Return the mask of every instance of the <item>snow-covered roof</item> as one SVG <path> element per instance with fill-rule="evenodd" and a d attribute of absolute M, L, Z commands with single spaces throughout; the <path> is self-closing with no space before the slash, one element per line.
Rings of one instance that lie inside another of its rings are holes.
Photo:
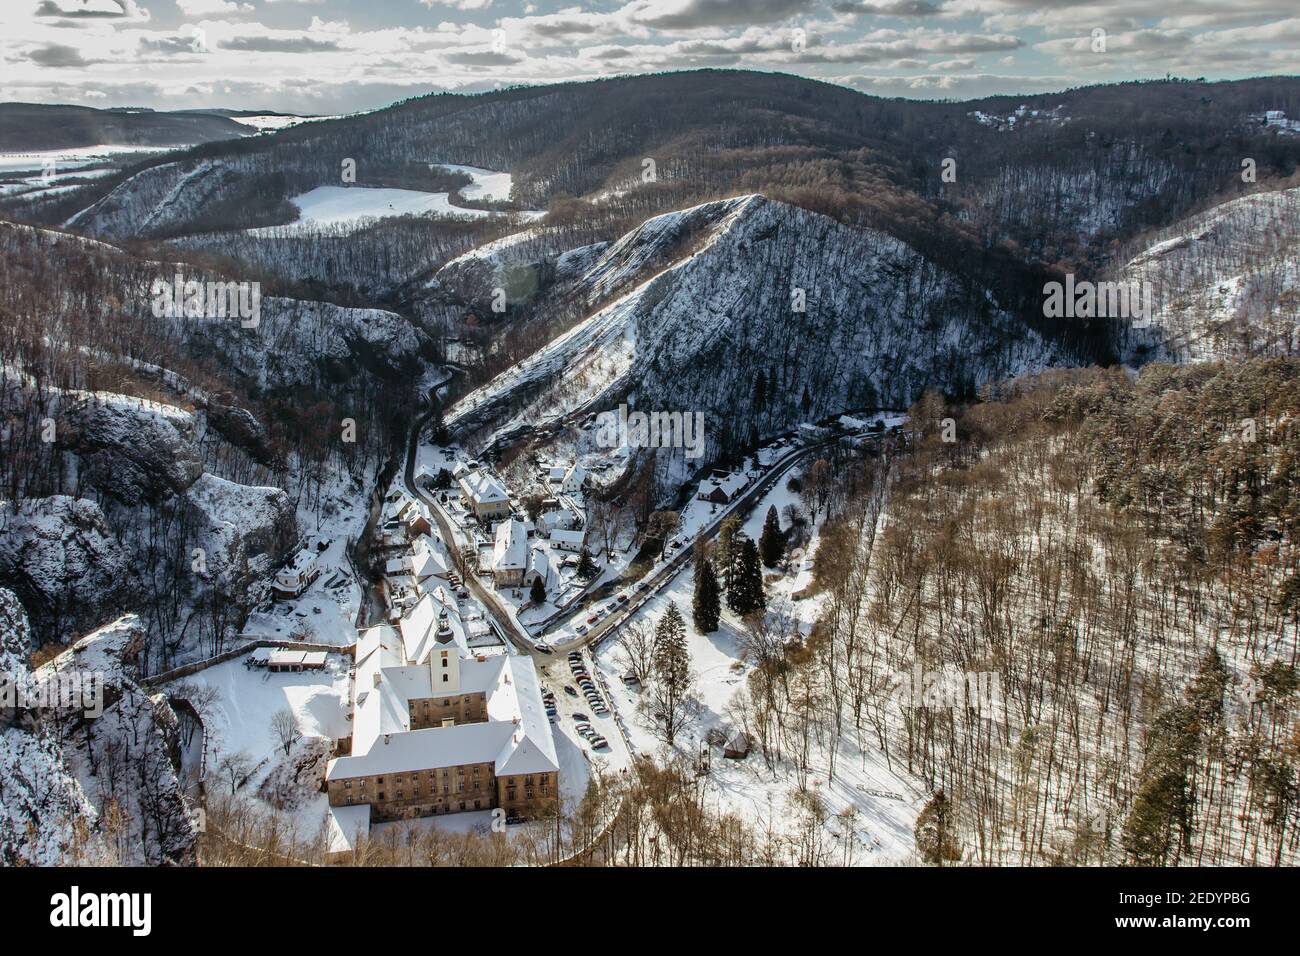
<path fill-rule="evenodd" d="M 570 487 L 581 486 L 588 476 L 588 470 L 579 463 L 575 462 L 564 475 L 563 479 L 563 483 L 566 488 Z"/>
<path fill-rule="evenodd" d="M 729 501 L 748 484 L 748 480 L 743 473 L 731 473 L 724 476 L 713 476 L 701 482 L 699 492 L 700 496 L 708 496 L 716 489 L 721 489 Z"/>
<path fill-rule="evenodd" d="M 446 588 L 439 586 L 423 595 L 407 615 L 400 620 L 401 648 L 405 661 L 414 664 L 424 664 L 433 645 L 437 640 L 438 623 L 442 615 L 446 614 L 454 641 L 466 657 L 469 653 L 466 634 L 457 602 Z"/>
<path fill-rule="evenodd" d="M 558 760 L 541 697 L 540 686 L 534 664 L 528 657 L 503 655 L 480 659 L 462 661 L 459 693 L 485 693 L 488 721 L 410 731 L 408 701 L 439 696 L 433 691 L 427 666 L 377 667 L 358 665 L 352 755 L 331 760 L 326 779 L 377 775 L 493 761 L 497 775 L 557 771 Z"/>
<path fill-rule="evenodd" d="M 369 803 L 350 806 L 329 806 L 328 811 L 328 854 L 353 852 L 359 839 L 368 836 L 371 817 L 371 807 Z"/>
<path fill-rule="evenodd" d="M 517 570 L 525 567 L 527 559 L 527 535 L 526 526 L 513 518 L 499 523 L 496 529 L 492 565 L 493 571 Z"/>
<path fill-rule="evenodd" d="M 446 577 L 449 571 L 448 564 L 442 553 L 440 548 L 433 545 L 427 536 L 421 536 L 416 542 L 411 560 L 411 570 L 417 581 L 423 581 L 431 577 Z"/>
<path fill-rule="evenodd" d="M 545 583 L 549 578 L 550 561 L 548 553 L 545 549 L 538 547 L 533 547 L 529 553 L 528 565 L 526 573 L 536 572 Z"/>
<path fill-rule="evenodd" d="M 459 479 L 459 484 L 464 494 L 479 504 L 483 504 L 503 502 L 508 500 L 508 496 L 503 486 L 492 476 L 482 471 L 474 471 L 468 473 Z"/>
<path fill-rule="evenodd" d="M 557 528 L 549 531 L 549 539 L 554 543 L 579 548 L 584 544 L 586 537 L 586 532 L 582 530 L 572 530 Z"/>

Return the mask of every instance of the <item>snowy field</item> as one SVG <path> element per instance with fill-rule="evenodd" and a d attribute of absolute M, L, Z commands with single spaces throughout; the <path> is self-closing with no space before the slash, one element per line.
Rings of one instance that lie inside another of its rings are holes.
<path fill-rule="evenodd" d="M 459 191 L 462 198 L 469 200 L 504 201 L 508 200 L 512 191 L 513 179 L 510 173 L 493 171 L 471 166 L 448 164 L 433 164 L 433 168 L 462 173 L 470 176 L 475 182 Z"/>
<path fill-rule="evenodd" d="M 410 215 L 474 219 L 500 215 L 491 211 L 454 205 L 448 192 L 430 192 L 408 189 L 353 186 L 321 186 L 289 200 L 300 211 L 298 220 L 290 224 L 248 229 L 247 234 L 276 236 L 321 230 L 355 232 L 380 219 Z M 512 182 L 510 174 L 463 166 L 445 166 L 444 168 L 470 174 L 476 181 L 460 193 L 466 199 L 496 200 L 508 198 Z M 536 219 L 546 215 L 541 210 L 512 213 L 527 219 Z"/>
<path fill-rule="evenodd" d="M 323 737 L 332 740 L 349 734 L 348 708 L 351 658 L 330 654 L 324 672 L 279 673 L 245 667 L 242 658 L 211 667 L 185 679 L 190 683 L 215 690 L 218 696 L 204 722 L 208 735 L 208 771 L 220 778 L 217 768 L 222 754 L 245 754 L 256 768 L 243 789 L 255 794 L 261 783 L 285 756 L 271 721 L 275 714 L 286 708 L 292 711 L 303 737 Z M 326 814 L 327 798 L 323 792 L 314 792 L 294 812 L 299 836 L 309 840 L 316 833 Z"/>
<path fill-rule="evenodd" d="M 47 163 L 53 162 L 56 172 L 77 168 L 101 166 L 118 160 L 139 158 L 147 155 L 188 148 L 184 146 L 163 147 L 149 146 L 101 145 L 68 149 L 18 152 L 0 152 L 0 174 L 32 170 L 43 170 Z"/>

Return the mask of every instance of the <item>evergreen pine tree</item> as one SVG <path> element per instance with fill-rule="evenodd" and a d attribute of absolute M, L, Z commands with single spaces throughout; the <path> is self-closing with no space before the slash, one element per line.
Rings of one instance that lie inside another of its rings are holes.
<path fill-rule="evenodd" d="M 759 551 L 762 562 L 767 568 L 774 568 L 780 560 L 784 550 L 785 538 L 781 531 L 777 509 L 772 504 L 767 512 L 759 543 Z"/>
<path fill-rule="evenodd" d="M 653 663 L 655 670 L 655 704 L 663 724 L 664 737 L 669 745 L 673 743 L 685 717 L 684 704 L 690 690 L 690 665 L 684 620 L 674 602 L 670 602 L 667 609 L 656 625 Z"/>
<path fill-rule="evenodd" d="M 534 579 L 530 589 L 530 599 L 534 605 L 539 605 L 545 602 L 546 598 L 546 590 L 542 578 L 538 577 Z"/>
<path fill-rule="evenodd" d="M 577 576 L 585 580 L 593 577 L 599 572 L 589 550 L 584 547 L 581 552 L 578 565 L 576 570 Z"/>
<path fill-rule="evenodd" d="M 745 536 L 733 549 L 734 555 L 731 587 L 727 590 L 727 599 L 728 607 L 737 614 L 744 615 L 757 611 L 765 607 L 765 596 L 763 590 L 762 572 L 757 547 L 752 540 Z"/>
<path fill-rule="evenodd" d="M 734 543 L 740 527 L 739 518 L 733 515 L 724 519 L 720 525 L 718 541 L 715 557 L 715 570 L 721 574 L 723 590 L 731 590 L 732 576 Z"/>
<path fill-rule="evenodd" d="M 702 634 L 710 633 L 716 630 L 719 624 L 721 605 L 720 591 L 715 570 L 711 561 L 705 557 L 696 561 L 694 580 L 693 613 L 693 622 L 697 631 Z"/>

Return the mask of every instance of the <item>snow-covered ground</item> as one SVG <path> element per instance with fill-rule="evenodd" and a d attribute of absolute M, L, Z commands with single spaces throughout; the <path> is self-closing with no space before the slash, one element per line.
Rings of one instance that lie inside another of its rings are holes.
<path fill-rule="evenodd" d="M 298 221 L 287 225 L 252 228 L 246 231 L 252 235 L 284 236 L 288 232 L 309 232 L 321 230 L 355 232 L 379 219 L 408 215 L 452 217 L 466 219 L 486 218 L 500 213 L 455 205 L 448 192 L 429 192 L 408 189 L 353 186 L 321 186 L 289 200 L 299 211 Z M 512 182 L 510 174 L 462 166 L 447 166 L 443 168 L 468 173 L 476 181 L 460 192 L 464 199 L 508 199 Z M 525 219 L 536 219 L 546 215 L 541 210 L 513 213 Z"/>
<path fill-rule="evenodd" d="M 355 622 L 364 596 L 352 570 L 347 555 L 348 539 L 359 537 L 366 523 L 369 487 L 351 488 L 344 477 L 337 478 L 322 491 L 319 514 L 304 504 L 297 513 L 298 526 L 309 540 L 327 540 L 329 545 L 316 556 L 321 575 L 302 595 L 294 599 L 278 600 L 253 612 L 245 623 L 244 636 L 287 639 L 296 634 L 295 638 L 317 643 L 345 646 L 356 641 Z"/>
<path fill-rule="evenodd" d="M 263 114 L 250 116 L 236 116 L 230 117 L 234 122 L 251 127 L 258 132 L 272 132 L 305 123 L 333 119 L 339 117 L 330 115 L 318 116 L 307 116 Z"/>
<path fill-rule="evenodd" d="M 829 750 L 814 746 L 809 785 L 819 791 L 831 815 L 826 826 L 829 839 L 837 841 L 835 815 L 849 807 L 856 809 L 855 845 L 849 849 L 851 863 L 880 865 L 906 861 L 914 852 L 913 824 L 923 802 L 919 791 L 905 777 L 889 769 L 880 753 L 862 751 L 845 739 L 838 744 L 834 778 L 828 782 Z M 694 576 L 683 570 L 631 618 L 653 628 L 671 600 L 687 620 L 688 646 L 700 709 L 676 745 L 676 752 L 693 757 L 712 728 L 733 729 L 729 709 L 735 695 L 744 688 L 750 665 L 742 658 L 740 622 L 726 610 L 717 633 L 699 635 L 690 622 Z M 725 760 L 714 747 L 706 787 L 717 808 L 740 813 L 757 829 L 782 830 L 796 815 L 790 797 L 796 782 L 792 765 L 782 761 L 769 770 L 757 748 L 743 761 Z M 624 686 L 620 679 L 627 666 L 621 661 L 617 638 L 599 647 L 595 663 L 605 676 L 612 703 L 625 720 L 631 743 L 638 752 L 664 757 L 667 749 L 654 734 L 649 716 L 637 709 L 641 690 Z M 818 596 L 794 602 L 790 595 L 809 584 L 811 563 L 806 561 L 767 586 L 769 610 L 780 609 L 794 617 L 805 634 L 811 627 L 823 602 Z M 798 497 L 779 482 L 743 521 L 743 532 L 757 540 L 768 508 L 774 505 L 779 512 Z M 812 555 L 818 543 L 816 530 L 806 552 Z M 837 842 L 836 863 L 844 859 L 844 848 Z"/>
<path fill-rule="evenodd" d="M 52 161 L 56 172 L 77 168 L 99 166 L 125 158 L 135 159 L 146 155 L 187 148 L 183 146 L 165 147 L 149 146 L 100 145 L 85 147 L 38 151 L 0 152 L 0 174 L 31 170 L 42 170 Z"/>
<path fill-rule="evenodd" d="M 215 690 L 217 697 L 204 720 L 208 741 L 208 771 L 214 775 L 222 754 L 245 754 L 257 768 L 244 788 L 254 794 L 260 784 L 285 755 L 271 721 L 276 713 L 287 708 L 292 711 L 302 736 L 338 739 L 349 734 L 350 657 L 330 654 L 323 672 L 279 673 L 245 667 L 241 658 L 208 668 L 186 679 L 190 683 Z M 314 792 L 294 812 L 299 838 L 310 839 L 318 829 L 326 814 L 327 798 L 323 792 Z"/>
<path fill-rule="evenodd" d="M 482 218 L 491 215 L 488 211 L 452 206 L 447 192 L 432 193 L 408 189 L 330 186 L 321 186 L 289 200 L 299 211 L 299 220 L 287 226 L 258 227 L 246 231 L 253 235 L 282 235 L 287 228 L 307 232 L 323 229 L 357 231 L 378 219 L 408 215 L 437 216 L 453 216 L 463 218 Z"/>
<path fill-rule="evenodd" d="M 434 168 L 467 174 L 474 180 L 473 184 L 460 190 L 460 195 L 467 200 L 504 201 L 509 199 L 512 190 L 513 180 L 511 173 L 493 171 L 471 166 L 451 164 L 432 164 Z"/>

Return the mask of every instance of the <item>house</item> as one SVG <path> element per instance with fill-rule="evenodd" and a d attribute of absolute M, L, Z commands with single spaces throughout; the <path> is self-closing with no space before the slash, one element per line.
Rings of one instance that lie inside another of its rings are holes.
<path fill-rule="evenodd" d="M 297 552 L 291 562 L 278 572 L 273 582 L 272 591 L 276 598 L 292 598 L 301 595 L 319 577 L 320 571 L 315 550 L 308 548 L 303 548 Z"/>
<path fill-rule="evenodd" d="M 797 432 L 798 436 L 805 445 L 812 444 L 822 441 L 829 437 L 831 430 L 823 426 L 810 423 L 803 423 L 798 426 Z"/>
<path fill-rule="evenodd" d="M 558 528 L 549 532 L 549 540 L 553 548 L 575 552 L 580 552 L 586 544 L 586 530 L 570 530 Z"/>
<path fill-rule="evenodd" d="M 528 563 L 522 581 L 524 587 L 532 587 L 535 580 L 540 580 L 543 586 L 548 586 L 550 575 L 550 557 L 545 548 L 535 547 L 529 551 Z"/>
<path fill-rule="evenodd" d="M 565 473 L 560 483 L 561 490 L 568 495 L 577 494 L 582 491 L 589 477 L 587 470 L 581 465 L 575 462 Z"/>
<path fill-rule="evenodd" d="M 548 533 L 556 529 L 563 529 L 570 530 L 576 527 L 579 523 L 578 517 L 573 510 L 557 505 L 548 510 L 545 502 L 543 502 L 543 512 L 539 515 L 537 524 L 543 533 Z"/>
<path fill-rule="evenodd" d="M 475 471 L 479 468 L 479 462 L 472 460 L 468 461 L 458 461 L 452 470 L 452 478 L 459 479 L 466 476 Z"/>
<path fill-rule="evenodd" d="M 310 670 L 324 670 L 327 656 L 325 652 L 309 652 L 290 650 L 278 650 L 272 652 L 267 659 L 267 669 L 272 672 L 300 672 Z"/>
<path fill-rule="evenodd" d="M 566 470 L 563 466 L 553 466 L 548 471 L 547 475 L 549 482 L 553 485 L 560 485 L 565 478 Z"/>
<path fill-rule="evenodd" d="M 503 486 L 492 476 L 482 471 L 472 471 L 460 478 L 458 484 L 466 505 L 481 521 L 504 517 L 510 513 L 511 509 L 509 498 Z"/>
<path fill-rule="evenodd" d="M 495 534 L 495 541 L 491 562 L 491 571 L 496 587 L 518 587 L 522 583 L 528 560 L 527 529 L 523 522 L 513 519 L 509 519 L 498 524 Z"/>
<path fill-rule="evenodd" d="M 403 516 L 408 540 L 413 540 L 423 535 L 431 535 L 433 529 L 432 518 L 427 505 L 419 501 L 414 501 L 405 511 Z"/>
<path fill-rule="evenodd" d="M 325 786 L 333 817 L 330 848 L 343 859 L 369 823 L 457 812 L 503 808 L 509 816 L 534 816 L 554 807 L 558 799 L 558 760 L 533 660 L 517 655 L 475 656 L 456 639 L 454 610 L 439 605 L 431 594 L 413 612 L 411 626 L 370 628 L 358 635 L 349 754 L 328 761 Z M 370 807 L 367 815 L 359 809 L 340 814 L 342 808 Z"/>
<path fill-rule="evenodd" d="M 712 475 L 701 482 L 697 494 L 697 499 L 719 504 L 727 504 L 735 500 L 748 484 L 748 477 L 743 473 L 726 473 L 715 471 Z"/>
<path fill-rule="evenodd" d="M 415 471 L 413 477 L 414 484 L 416 488 L 431 488 L 435 478 L 435 474 L 427 465 L 422 463 Z"/>
<path fill-rule="evenodd" d="M 440 547 L 435 546 L 428 535 L 417 538 L 412 550 L 411 561 L 411 573 L 416 582 L 421 585 L 449 579 L 450 571 L 446 558 Z"/>

